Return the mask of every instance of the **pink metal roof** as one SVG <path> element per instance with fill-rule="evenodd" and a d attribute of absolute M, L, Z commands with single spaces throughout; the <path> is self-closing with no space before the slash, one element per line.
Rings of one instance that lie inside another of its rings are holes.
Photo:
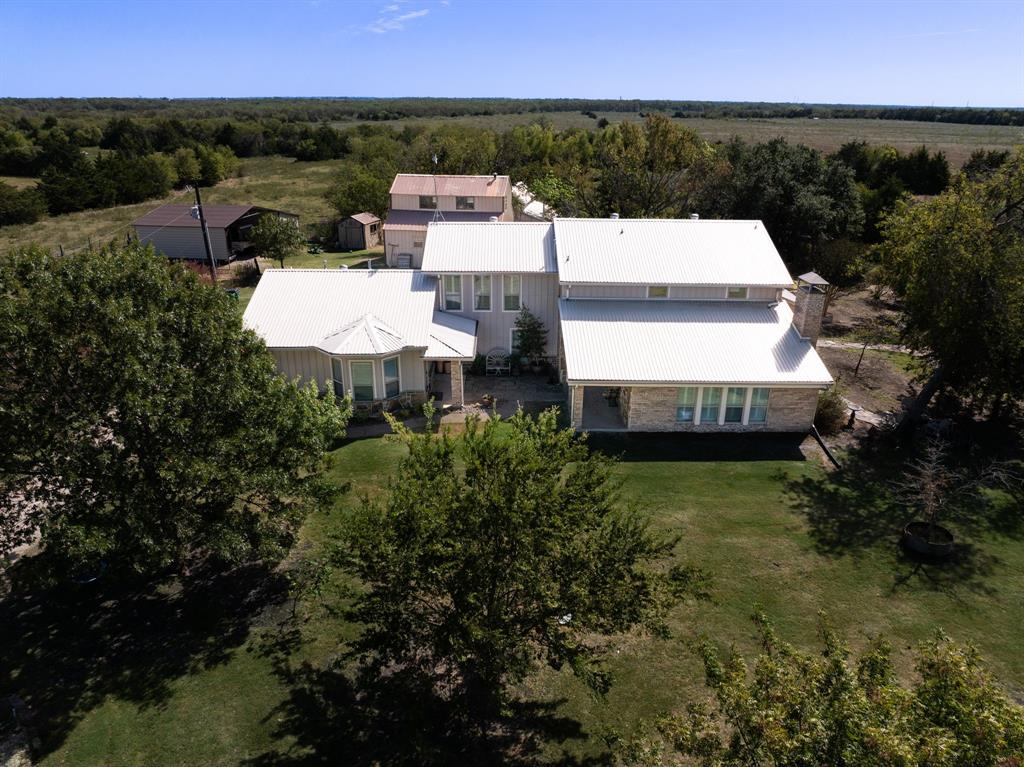
<path fill-rule="evenodd" d="M 509 176 L 481 175 L 446 175 L 414 174 L 397 174 L 390 189 L 390 194 L 415 195 L 505 197 L 510 187 Z"/>

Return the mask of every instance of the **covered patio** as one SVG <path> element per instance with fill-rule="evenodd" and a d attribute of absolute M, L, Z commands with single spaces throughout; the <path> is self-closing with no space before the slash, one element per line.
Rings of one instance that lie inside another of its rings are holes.
<path fill-rule="evenodd" d="M 590 386 L 582 388 L 583 394 L 582 428 L 585 431 L 625 431 L 627 426 L 622 416 L 620 405 L 621 390 L 617 388 L 597 387 Z"/>

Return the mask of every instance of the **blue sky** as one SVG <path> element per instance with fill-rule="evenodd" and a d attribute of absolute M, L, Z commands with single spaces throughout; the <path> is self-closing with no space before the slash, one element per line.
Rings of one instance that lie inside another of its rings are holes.
<path fill-rule="evenodd" d="M 384 0 L 377 2 L 326 0 L 179 0 L 35 1 L 0 0 L 0 96 L 470 96 L 643 98 L 994 106 L 1024 106 L 1024 2 L 735 3 L 532 0 Z"/>

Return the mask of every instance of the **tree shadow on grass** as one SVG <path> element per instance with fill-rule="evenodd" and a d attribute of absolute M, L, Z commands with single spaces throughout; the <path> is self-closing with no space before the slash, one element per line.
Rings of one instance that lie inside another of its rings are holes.
<path fill-rule="evenodd" d="M 28 702 L 44 756 L 60 747 L 81 718 L 108 697 L 134 702 L 141 708 L 164 706 L 171 694 L 172 680 L 226 662 L 247 637 L 252 619 L 269 605 L 284 602 L 284 580 L 259 567 L 240 568 L 229 572 L 200 572 L 181 582 L 126 584 L 109 576 L 88 586 L 65 582 L 49 588 L 28 587 L 31 563 L 25 559 L 12 569 L 13 587 L 0 598 L 0 693 L 15 692 Z"/>
<path fill-rule="evenodd" d="M 556 713 L 565 701 L 517 702 L 499 719 L 484 727 L 468 725 L 455 711 L 450 701 L 438 694 L 436 681 L 413 671 L 395 671 L 381 678 L 360 671 L 317 667 L 307 662 L 295 663 L 291 658 L 299 639 L 296 631 L 284 628 L 276 638 L 268 638 L 261 651 L 272 656 L 275 671 L 290 690 L 288 697 L 267 715 L 266 722 L 276 722 L 273 735 L 283 746 L 242 763 L 248 767 L 304 767 L 314 765 L 496 765 L 610 765 L 606 757 L 580 759 L 567 754 L 553 759 L 542 758 L 543 747 L 588 739 L 579 722 Z"/>
<path fill-rule="evenodd" d="M 806 519 L 817 552 L 828 557 L 856 556 L 872 551 L 889 550 L 894 558 L 893 592 L 915 584 L 953 594 L 960 587 L 980 593 L 992 593 L 986 579 L 996 571 L 1002 560 L 987 551 L 978 542 L 980 535 L 995 534 L 1019 540 L 1024 538 L 1024 515 L 1020 498 L 1005 494 L 998 499 L 973 503 L 954 509 L 940 523 L 954 530 L 958 541 L 953 556 L 942 562 L 917 558 L 902 549 L 899 544 L 903 527 L 917 515 L 894 491 L 894 482 L 914 455 L 913 449 L 879 438 L 866 438 L 846 455 L 841 469 L 825 474 L 784 479 L 792 507 Z"/>

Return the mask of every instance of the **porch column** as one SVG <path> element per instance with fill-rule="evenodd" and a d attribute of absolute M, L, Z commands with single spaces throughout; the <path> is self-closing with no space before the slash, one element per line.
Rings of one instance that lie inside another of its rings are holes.
<path fill-rule="evenodd" d="M 572 386 L 570 392 L 571 424 L 572 428 L 578 431 L 582 430 L 583 409 L 584 397 L 584 387 L 580 386 Z"/>
<path fill-rule="evenodd" d="M 463 366 L 462 362 L 458 360 L 452 360 L 450 363 L 450 376 L 452 404 L 460 408 L 464 405 Z"/>

